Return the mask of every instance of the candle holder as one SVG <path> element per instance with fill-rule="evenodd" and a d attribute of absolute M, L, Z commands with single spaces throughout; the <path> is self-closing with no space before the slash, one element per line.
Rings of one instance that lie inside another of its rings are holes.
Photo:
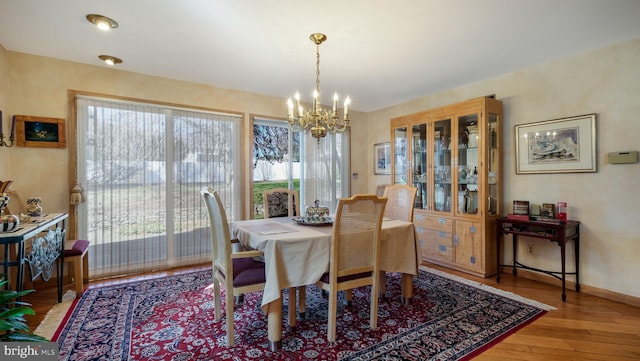
<path fill-rule="evenodd" d="M 5 139 L 4 134 L 0 133 L 0 147 L 10 147 L 14 146 L 15 142 L 15 136 L 11 136 L 8 138 L 9 142 L 8 144 L 4 139 Z"/>
<path fill-rule="evenodd" d="M 0 147 L 4 146 L 7 147 L 11 147 L 13 146 L 15 142 L 15 138 L 16 120 L 15 116 L 13 117 L 12 122 L 11 133 L 9 138 L 9 143 L 5 142 L 5 137 L 3 132 L 3 128 L 2 121 L 3 123 L 2 111 L 0 111 Z"/>

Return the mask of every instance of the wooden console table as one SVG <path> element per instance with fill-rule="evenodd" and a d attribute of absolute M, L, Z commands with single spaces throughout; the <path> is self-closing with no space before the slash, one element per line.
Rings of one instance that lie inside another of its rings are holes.
<path fill-rule="evenodd" d="M 16 275 L 10 276 L 10 284 L 17 291 L 22 291 L 24 278 L 25 266 L 29 266 L 30 276 L 32 281 L 40 276 L 45 282 L 51 278 L 54 268 L 57 270 L 58 302 L 61 302 L 62 294 L 63 262 L 63 256 L 66 234 L 66 225 L 68 214 L 64 213 L 56 213 L 33 218 L 20 224 L 17 229 L 11 232 L 0 233 L 0 246 L 2 246 L 3 255 L 1 264 L 3 273 L 9 277 L 11 267 L 16 267 Z"/>
<path fill-rule="evenodd" d="M 576 275 L 575 289 L 578 293 L 580 289 L 579 280 L 579 221 L 569 221 L 551 220 L 547 221 L 521 220 L 504 217 L 497 219 L 497 230 L 496 234 L 497 242 L 497 282 L 500 283 L 500 268 L 503 266 L 513 267 L 513 275 L 517 275 L 517 268 L 521 268 L 543 273 L 550 275 L 562 281 L 562 300 L 566 303 L 566 294 L 565 281 L 566 275 Z M 559 245 L 561 256 L 561 272 L 544 270 L 531 267 L 524 265 L 517 261 L 517 236 L 525 236 L 537 239 L 546 239 Z M 501 247 L 503 240 L 503 236 L 507 234 L 512 234 L 513 248 L 513 265 L 501 264 Z M 570 240 L 574 240 L 575 272 L 566 272 L 566 243 Z"/>

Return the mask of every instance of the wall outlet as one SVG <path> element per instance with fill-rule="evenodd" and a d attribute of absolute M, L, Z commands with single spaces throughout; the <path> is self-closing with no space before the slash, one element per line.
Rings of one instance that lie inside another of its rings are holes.
<path fill-rule="evenodd" d="M 533 254 L 534 252 L 534 245 L 530 244 L 528 244 L 527 247 L 527 253 L 529 254 Z"/>

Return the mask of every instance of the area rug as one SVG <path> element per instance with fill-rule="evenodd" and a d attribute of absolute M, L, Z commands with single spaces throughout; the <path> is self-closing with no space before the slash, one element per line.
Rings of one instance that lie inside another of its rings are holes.
<path fill-rule="evenodd" d="M 368 287 L 354 291 L 352 305 L 343 304 L 338 308 L 337 342 L 330 344 L 326 340 L 327 303 L 319 289 L 308 285 L 306 317 L 293 328 L 287 326 L 287 293 L 283 295 L 283 333 L 282 351 L 269 352 L 267 337 L 267 318 L 260 310 L 261 292 L 248 294 L 242 304 L 237 305 L 234 320 L 236 327 L 235 347 L 226 347 L 225 317 L 215 323 L 210 271 L 203 271 L 97 288 L 89 288 L 69 312 L 53 337 L 60 346 L 60 360 L 390 360 L 465 360 L 473 357 L 544 314 L 552 307 L 435 270 L 420 268 L 419 276 L 414 279 L 414 296 L 409 306 L 401 303 L 400 274 L 387 275 L 387 298 L 379 302 L 378 329 L 370 330 L 368 322 Z"/>

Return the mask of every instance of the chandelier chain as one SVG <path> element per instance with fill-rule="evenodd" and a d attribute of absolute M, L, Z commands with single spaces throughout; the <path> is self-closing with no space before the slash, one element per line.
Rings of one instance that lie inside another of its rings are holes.
<path fill-rule="evenodd" d="M 316 64 L 316 89 L 319 93 L 320 91 L 320 61 L 319 44 L 317 44 L 316 47 L 316 57 L 317 55 Z"/>

